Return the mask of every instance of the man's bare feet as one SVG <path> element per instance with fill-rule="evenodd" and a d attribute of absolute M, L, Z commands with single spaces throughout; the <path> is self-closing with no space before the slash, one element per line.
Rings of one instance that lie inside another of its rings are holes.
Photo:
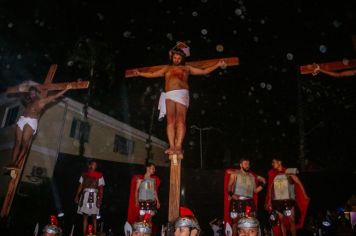
<path fill-rule="evenodd" d="M 183 151 L 181 147 L 176 147 L 175 152 L 175 154 L 180 155 L 184 154 L 183 153 Z"/>
<path fill-rule="evenodd" d="M 165 150 L 165 154 L 172 155 L 175 153 L 173 148 L 167 148 L 169 149 Z"/>

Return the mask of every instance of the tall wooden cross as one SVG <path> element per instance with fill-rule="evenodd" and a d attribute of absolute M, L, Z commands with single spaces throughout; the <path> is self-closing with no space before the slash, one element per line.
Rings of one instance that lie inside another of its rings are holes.
<path fill-rule="evenodd" d="M 170 163 L 170 180 L 169 201 L 168 222 L 171 226 L 175 220 L 179 217 L 180 197 L 181 175 L 181 162 L 183 158 L 183 154 L 173 154 L 169 155 Z M 201 68 L 203 69 L 212 66 L 216 64 L 220 61 L 223 60 L 227 66 L 234 66 L 239 65 L 239 57 L 230 57 L 226 58 L 212 59 L 206 60 L 186 62 L 186 64 L 195 67 Z M 136 77 L 136 71 L 144 72 L 148 72 L 152 73 L 161 69 L 168 65 L 157 65 L 159 66 L 144 67 L 132 69 L 127 69 L 125 72 L 125 78 L 129 78 Z M 173 233 L 169 231 L 169 235 L 173 235 Z"/>
<path fill-rule="evenodd" d="M 55 90 L 62 90 L 66 89 L 67 85 L 69 84 L 73 85 L 71 89 L 85 89 L 89 87 L 89 81 L 72 82 L 56 83 L 52 83 L 53 78 L 57 68 L 57 64 L 52 64 L 49 70 L 45 80 L 43 84 L 35 84 L 25 83 L 15 86 L 9 87 L 6 92 L 9 93 L 21 93 L 28 92 L 31 86 L 35 86 L 41 93 L 41 97 L 47 97 L 48 91 Z M 20 161 L 18 169 L 10 169 L 10 175 L 11 179 L 9 181 L 7 193 L 5 196 L 0 214 L 0 218 L 7 217 L 11 209 L 12 203 L 19 184 L 21 178 L 23 173 L 23 170 L 28 154 Z"/>

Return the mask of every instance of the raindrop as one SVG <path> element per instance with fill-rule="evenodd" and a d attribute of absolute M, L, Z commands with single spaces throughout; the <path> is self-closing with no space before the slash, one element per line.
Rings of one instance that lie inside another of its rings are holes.
<path fill-rule="evenodd" d="M 68 61 L 67 64 L 67 66 L 73 66 L 74 64 L 74 62 L 72 61 Z"/>
<path fill-rule="evenodd" d="M 253 39 L 254 42 L 258 42 L 259 40 L 260 39 L 256 36 L 254 36 Z"/>
<path fill-rule="evenodd" d="M 235 14 L 239 16 L 242 15 L 242 10 L 238 8 L 236 9 L 235 10 Z"/>
<path fill-rule="evenodd" d="M 248 94 L 248 96 L 252 96 L 252 92 L 249 91 Z"/>
<path fill-rule="evenodd" d="M 201 32 L 203 35 L 207 35 L 208 32 L 207 29 L 202 29 Z"/>
<path fill-rule="evenodd" d="M 198 93 L 194 93 L 193 96 L 194 99 L 198 99 L 199 98 L 199 94 Z"/>
<path fill-rule="evenodd" d="M 97 15 L 100 21 L 103 21 L 104 19 L 104 15 L 101 13 L 97 13 Z"/>
<path fill-rule="evenodd" d="M 266 88 L 268 88 L 266 89 L 270 91 L 272 89 L 272 85 L 271 84 L 267 84 Z"/>
<path fill-rule="evenodd" d="M 193 13 L 192 11 L 192 16 L 194 17 L 198 16 L 198 12 L 194 11 Z"/>
<path fill-rule="evenodd" d="M 8 24 L 8 28 L 11 28 L 15 25 L 11 22 L 9 23 Z"/>
<path fill-rule="evenodd" d="M 252 85 L 250 88 L 251 91 L 254 91 L 254 87 Z"/>
<path fill-rule="evenodd" d="M 259 111 L 260 116 L 261 115 L 265 113 L 264 112 L 261 108 Z"/>
<path fill-rule="evenodd" d="M 237 34 L 237 30 L 233 30 L 233 34 L 236 35 Z"/>
<path fill-rule="evenodd" d="M 219 52 L 223 52 L 224 50 L 224 46 L 220 44 L 219 43 L 216 47 L 216 50 Z"/>
<path fill-rule="evenodd" d="M 207 3 L 209 1 L 207 0 L 201 0 L 202 3 Z"/>
<path fill-rule="evenodd" d="M 205 110 L 201 110 L 201 114 L 204 115 L 205 114 Z"/>
<path fill-rule="evenodd" d="M 172 41 L 173 39 L 173 34 L 171 33 L 167 33 L 166 37 L 170 40 Z"/>
<path fill-rule="evenodd" d="M 224 94 L 222 97 L 223 100 L 226 100 L 226 96 Z"/>
<path fill-rule="evenodd" d="M 242 15 L 239 17 L 243 20 L 246 18 L 244 17 L 246 16 Z"/>
<path fill-rule="evenodd" d="M 280 125 L 280 121 L 276 121 L 276 125 L 279 126 Z"/>
<path fill-rule="evenodd" d="M 17 57 L 18 60 L 22 59 L 22 55 L 20 54 L 18 54 Z"/>
<path fill-rule="evenodd" d="M 195 142 L 193 141 L 189 141 L 189 144 L 192 148 L 195 144 Z"/>
<path fill-rule="evenodd" d="M 257 104 L 261 102 L 260 101 L 259 99 L 256 99 L 256 102 Z"/>
<path fill-rule="evenodd" d="M 324 45 L 320 45 L 319 49 L 321 53 L 326 53 L 327 49 L 328 48 Z"/>
<path fill-rule="evenodd" d="M 296 121 L 296 117 L 294 115 L 290 115 L 289 118 L 290 123 L 295 123 Z"/>
<path fill-rule="evenodd" d="M 261 81 L 260 86 L 261 88 L 265 88 L 266 87 L 266 83 L 262 82 Z"/>
<path fill-rule="evenodd" d="M 261 19 L 260 22 L 261 24 L 265 24 L 265 20 L 263 19 Z"/>
<path fill-rule="evenodd" d="M 333 23 L 332 23 L 335 28 L 339 28 L 341 26 L 341 22 L 337 20 L 334 20 Z"/>
<path fill-rule="evenodd" d="M 125 31 L 123 34 L 124 37 L 126 38 L 130 38 L 132 33 L 129 31 Z"/>
<path fill-rule="evenodd" d="M 293 60 L 294 57 L 292 53 L 287 53 L 286 57 L 288 61 L 289 60 Z"/>
<path fill-rule="evenodd" d="M 282 136 L 285 137 L 286 137 L 286 135 L 283 131 Z"/>

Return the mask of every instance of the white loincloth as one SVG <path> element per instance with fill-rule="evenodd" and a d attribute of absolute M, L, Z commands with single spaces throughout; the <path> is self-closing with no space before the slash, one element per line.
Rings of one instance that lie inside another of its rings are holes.
<path fill-rule="evenodd" d="M 32 128 L 34 132 L 32 133 L 34 134 L 36 133 L 38 124 L 38 120 L 35 118 L 33 118 L 21 116 L 17 122 L 18 127 L 23 131 L 24 126 L 27 124 Z"/>
<path fill-rule="evenodd" d="M 161 93 L 158 106 L 159 114 L 159 120 L 162 120 L 166 114 L 166 100 L 168 99 L 181 104 L 187 107 L 188 109 L 189 105 L 189 90 L 185 89 L 181 89 L 177 90 L 174 90 L 166 92 L 161 92 Z"/>

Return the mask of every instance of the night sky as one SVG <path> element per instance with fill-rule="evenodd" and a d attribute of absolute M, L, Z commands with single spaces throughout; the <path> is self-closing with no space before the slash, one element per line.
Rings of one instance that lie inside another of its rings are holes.
<path fill-rule="evenodd" d="M 244 155 L 250 157 L 255 167 L 265 170 L 269 165 L 272 155 L 276 153 L 286 158 L 290 165 L 298 165 L 301 117 L 304 122 L 305 142 L 305 157 L 308 161 L 308 170 L 338 169 L 355 170 L 356 90 L 356 77 L 337 79 L 321 75 L 315 76 L 301 76 L 298 71 L 300 65 L 316 62 L 338 61 L 356 58 L 351 36 L 356 34 L 356 5 L 355 1 L 282 1 L 205 0 L 175 1 L 158 0 L 152 1 L 127 1 L 124 6 L 123 1 L 66 1 L 42 0 L 26 1 L 2 0 L 0 4 L 0 88 L 3 92 L 7 86 L 16 85 L 26 80 L 43 81 L 50 65 L 55 63 L 59 66 L 54 81 L 92 80 L 90 91 L 68 91 L 68 96 L 81 102 L 89 102 L 90 106 L 146 132 L 165 140 L 165 121 L 158 123 L 156 105 L 164 79 L 124 78 L 124 69 L 168 63 L 168 51 L 179 41 L 185 41 L 190 46 L 191 56 L 186 60 L 199 60 L 235 56 L 239 57 L 241 65 L 218 70 L 207 76 L 190 76 L 191 102 L 187 118 L 187 133 L 184 144 L 185 158 L 184 165 L 199 166 L 199 131 L 188 128 L 193 125 L 214 128 L 202 133 L 204 168 L 225 168 Z M 90 68 L 94 68 L 94 76 L 90 76 Z"/>

